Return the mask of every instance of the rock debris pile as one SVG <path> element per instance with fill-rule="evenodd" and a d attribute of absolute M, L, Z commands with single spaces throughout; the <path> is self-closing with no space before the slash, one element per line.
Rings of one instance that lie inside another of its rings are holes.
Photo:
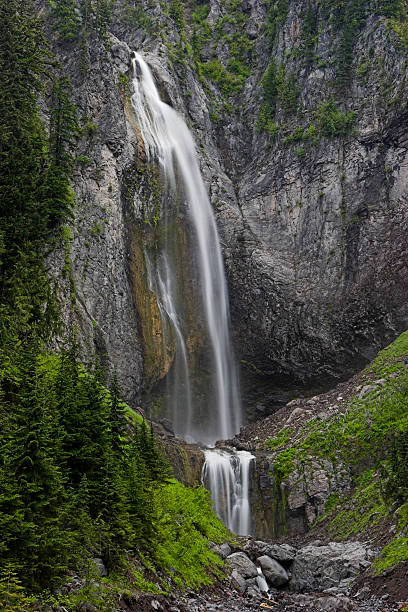
<path fill-rule="evenodd" d="M 251 597 L 262 597 L 262 590 L 259 585 L 260 581 L 259 567 L 270 589 L 278 589 L 296 593 L 319 592 L 335 595 L 346 595 L 353 579 L 371 565 L 375 552 L 362 543 L 358 542 L 339 543 L 333 542 L 326 544 L 317 541 L 298 549 L 287 544 L 271 544 L 266 542 L 248 539 L 239 551 L 227 551 L 227 546 L 223 544 L 223 551 L 218 547 L 217 551 L 226 559 L 231 570 L 231 585 L 241 593 Z"/>

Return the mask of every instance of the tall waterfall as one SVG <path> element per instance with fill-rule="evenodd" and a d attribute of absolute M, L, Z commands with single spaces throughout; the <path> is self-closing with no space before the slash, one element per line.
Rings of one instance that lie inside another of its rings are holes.
<path fill-rule="evenodd" d="M 250 466 L 254 456 L 246 451 L 233 452 L 218 449 L 205 451 L 205 461 L 202 473 L 202 482 L 211 492 L 215 512 L 222 520 L 226 526 L 238 535 L 249 535 L 251 531 L 251 523 L 249 489 Z"/>
<path fill-rule="evenodd" d="M 241 409 L 236 370 L 230 338 L 229 307 L 222 256 L 215 220 L 200 170 L 193 139 L 184 121 L 175 110 L 161 100 L 148 65 L 139 54 L 135 54 L 132 103 L 144 144 L 148 163 L 159 163 L 166 196 L 162 198 L 159 227 L 163 229 L 160 247 L 145 254 L 148 262 L 150 288 L 156 294 L 165 330 L 171 329 L 175 353 L 169 377 L 172 381 L 168 394 L 173 413 L 173 422 L 176 434 L 182 438 L 212 446 L 216 440 L 231 438 L 239 429 L 241 422 Z M 187 300 L 190 304 L 198 321 L 197 326 L 201 340 L 196 342 L 202 349 L 203 358 L 194 357 L 192 334 L 183 303 Z M 180 230 L 180 222 L 188 245 L 188 261 L 179 262 L 179 247 L 174 246 L 174 233 Z M 188 268 L 188 279 L 182 282 L 180 271 Z"/>
<path fill-rule="evenodd" d="M 193 139 L 185 123 L 175 110 L 161 100 L 149 68 L 141 56 L 135 53 L 132 104 L 144 144 L 147 162 L 160 166 L 162 191 L 160 215 L 154 216 L 158 237 L 153 248 L 145 250 L 149 287 L 156 296 L 162 322 L 165 350 L 170 346 L 175 347 L 169 374 L 168 403 L 171 407 L 176 435 L 212 447 L 217 440 L 230 438 L 239 431 L 241 423 L 241 406 L 235 364 L 230 338 L 229 306 L 221 251 L 215 220 L 200 170 Z M 249 475 L 250 464 L 253 458 L 250 453 L 219 450 L 205 450 L 205 462 L 202 476 L 203 482 L 211 491 L 215 510 L 229 528 L 235 532 L 244 535 L 250 532 Z M 190 322 L 192 310 L 194 315 L 194 325 Z"/>

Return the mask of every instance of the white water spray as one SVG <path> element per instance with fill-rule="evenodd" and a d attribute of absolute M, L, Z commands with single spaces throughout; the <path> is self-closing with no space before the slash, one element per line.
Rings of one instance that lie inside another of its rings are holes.
<path fill-rule="evenodd" d="M 260 567 L 257 567 L 258 575 L 256 579 L 257 581 L 257 585 L 261 592 L 264 593 L 268 593 L 269 589 L 266 579 Z"/>
<path fill-rule="evenodd" d="M 161 100 L 148 65 L 139 54 L 135 54 L 132 104 L 144 142 L 147 160 L 158 162 L 164 174 L 168 189 L 175 194 L 182 191 L 194 235 L 195 251 L 192 258 L 197 261 L 198 284 L 201 289 L 201 300 L 212 365 L 208 387 L 208 397 L 200 403 L 206 405 L 207 414 L 198 418 L 195 413 L 186 339 L 182 320 L 177 311 L 177 304 L 180 293 L 173 264 L 165 248 L 158 258 L 160 263 L 156 266 L 155 280 L 152 284 L 158 298 L 161 311 L 166 314 L 175 332 L 179 366 L 184 372 L 177 376 L 173 394 L 175 431 L 180 437 L 201 442 L 211 446 L 219 439 L 229 439 L 238 432 L 241 424 L 241 411 L 236 371 L 230 339 L 229 308 L 223 263 L 215 220 L 201 175 L 193 139 L 185 123 L 175 110 Z M 177 388 L 177 381 L 183 381 L 183 390 Z"/>
<path fill-rule="evenodd" d="M 205 461 L 202 474 L 202 482 L 210 491 L 212 496 L 214 509 L 216 513 L 230 530 L 239 535 L 249 535 L 251 531 L 251 515 L 250 511 L 249 486 L 250 466 L 255 457 L 246 451 L 233 452 L 219 449 L 205 451 Z"/>

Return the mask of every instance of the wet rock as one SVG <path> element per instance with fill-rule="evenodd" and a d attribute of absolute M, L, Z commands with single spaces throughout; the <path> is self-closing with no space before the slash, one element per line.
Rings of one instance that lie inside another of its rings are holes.
<path fill-rule="evenodd" d="M 231 567 L 239 572 L 243 578 L 252 578 L 257 577 L 258 573 L 256 565 L 252 562 L 246 554 L 242 552 L 233 553 L 227 557 L 227 561 Z"/>
<path fill-rule="evenodd" d="M 274 559 L 266 555 L 263 555 L 257 559 L 268 582 L 272 586 L 277 587 L 282 586 L 288 582 L 289 578 L 287 573 L 285 569 Z"/>

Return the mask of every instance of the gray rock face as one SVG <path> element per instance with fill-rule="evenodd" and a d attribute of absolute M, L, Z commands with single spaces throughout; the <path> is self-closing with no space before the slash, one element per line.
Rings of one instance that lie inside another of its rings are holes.
<path fill-rule="evenodd" d="M 83 161 L 76 168 L 73 184 L 78 205 L 68 244 L 48 260 L 50 269 L 59 282 L 64 303 L 64 320 L 68 329 L 78 328 L 85 357 L 97 352 L 107 369 L 116 369 L 127 400 L 138 402 L 144 389 L 164 377 L 166 368 L 151 365 L 149 342 L 157 330 L 143 328 L 146 277 L 135 218 L 143 222 L 143 209 L 151 203 L 152 189 L 142 189 L 143 178 L 137 174 L 137 163 L 145 158 L 129 108 L 127 94 L 120 91 L 130 67 L 130 49 L 141 51 L 152 67 L 164 98 L 180 111 L 191 126 L 201 158 L 201 167 L 217 217 L 229 283 L 233 328 L 238 356 L 244 365 L 243 379 L 250 379 L 249 372 L 289 376 L 301 381 L 313 377 L 323 380 L 352 372 L 408 325 L 407 210 L 408 187 L 407 77 L 405 53 L 386 19 L 371 14 L 355 42 L 349 84 L 341 90 L 341 111 L 356 111 L 355 131 L 344 135 L 295 142 L 286 140 L 296 128 L 304 130 L 318 122 L 316 112 L 320 104 L 339 94 L 332 86 L 336 81 L 334 54 L 338 46 L 338 31 L 319 12 L 314 53 L 320 65 L 301 63 L 305 2 L 289 0 L 287 13 L 271 46 L 263 27 L 268 9 L 265 0 L 245 1 L 239 10 L 245 18 L 236 25 L 225 18 L 228 8 L 221 0 L 210 0 L 208 22 L 214 32 L 226 22 L 229 38 L 236 31 L 248 39 L 248 75 L 241 91 L 228 97 L 210 78 L 204 87 L 187 52 L 182 62 L 175 61 L 175 49 L 184 47 L 176 24 L 160 4 L 143 0 L 141 6 L 155 27 L 149 29 L 125 22 L 116 3 L 108 46 L 94 37 L 88 46 L 86 79 L 80 71 L 77 46 L 57 44 L 50 29 L 50 36 L 67 75 L 71 76 L 79 116 L 91 119 L 98 128 L 83 136 L 78 148 Z M 286 75 L 294 74 L 298 91 L 297 110 L 288 112 L 279 98 L 274 119 L 280 130 L 276 138 L 256 129 L 263 93 L 260 83 L 272 53 L 277 65 L 283 65 Z M 232 58 L 227 40 L 216 33 L 203 40 L 201 62 L 216 57 L 225 67 Z M 76 295 L 75 309 L 70 306 L 69 293 Z M 38 0 L 35 4 L 46 13 L 45 3 Z M 363 79 L 361 67 L 369 63 Z M 375 61 L 368 59 L 369 48 Z"/>
<path fill-rule="evenodd" d="M 263 555 L 257 559 L 258 562 L 262 569 L 262 571 L 266 578 L 269 584 L 274 587 L 279 587 L 285 584 L 290 580 L 286 571 L 277 561 L 266 555 Z"/>
<path fill-rule="evenodd" d="M 290 583 L 290 590 L 299 592 L 306 591 L 321 591 L 338 586 L 341 581 L 355 577 L 366 568 L 367 562 L 374 554 L 363 544 L 356 542 L 349 543 L 331 543 L 326 546 L 319 546 L 309 545 L 299 550 L 291 568 L 292 576 Z"/>
<path fill-rule="evenodd" d="M 127 169 L 137 156 L 137 138 L 128 121 L 119 87 L 119 77 L 124 66 L 129 67 L 130 51 L 126 44 L 111 37 L 112 47 L 108 54 L 102 42 L 95 41 L 90 50 L 90 64 L 86 80 L 79 74 L 77 56 L 74 52 L 64 56 L 64 70 L 73 82 L 78 116 L 92 119 L 93 134 L 85 132 L 78 146 L 83 162 L 76 167 L 73 183 L 76 198 L 75 217 L 71 227 L 66 233 L 63 247 L 52 254 L 48 260 L 50 272 L 57 280 L 61 300 L 63 320 L 67 331 L 77 328 L 83 356 L 90 359 L 96 352 L 103 368 L 111 372 L 116 370 L 121 388 L 127 400 L 135 406 L 140 399 L 144 380 L 144 351 L 136 302 L 134 277 L 131 270 L 131 238 L 132 226 L 129 222 L 133 215 L 132 206 L 123 196 L 123 182 Z M 144 274 L 142 268 L 137 273 Z"/>
<path fill-rule="evenodd" d="M 343 494 L 350 486 L 350 474 L 346 466 L 341 465 L 333 466 L 329 461 L 312 459 L 300 469 L 295 469 L 278 489 L 275 485 L 273 470 L 274 460 L 273 456 L 262 456 L 257 458 L 256 468 L 258 479 L 258 486 L 255 491 L 255 495 L 253 519 L 256 525 L 256 532 L 259 537 L 274 539 L 286 533 L 293 535 L 302 535 L 308 531 L 316 518 L 324 514 L 326 503 L 332 494 Z M 252 557 L 252 549 L 259 551 L 257 557 L 261 554 L 266 554 L 284 564 L 293 560 L 294 550 L 281 545 L 277 546 L 269 544 L 265 546 L 256 543 L 248 542 L 248 554 Z"/>
<path fill-rule="evenodd" d="M 245 553 L 241 552 L 233 553 L 227 557 L 227 561 L 232 568 L 237 570 L 242 577 L 246 579 L 249 578 L 256 578 L 258 574 L 257 568 L 253 562 L 249 559 Z"/>

